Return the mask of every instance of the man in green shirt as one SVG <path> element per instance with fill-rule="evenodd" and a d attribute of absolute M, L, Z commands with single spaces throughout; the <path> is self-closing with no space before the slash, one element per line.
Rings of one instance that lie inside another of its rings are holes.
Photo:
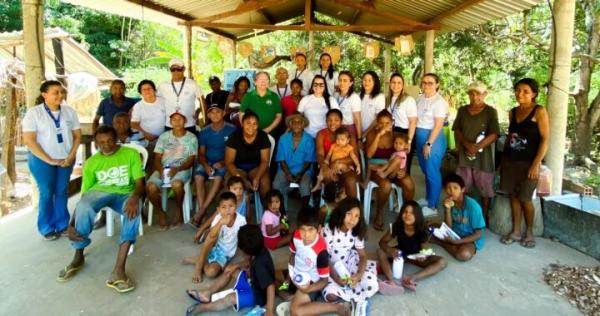
<path fill-rule="evenodd" d="M 131 244 L 135 243 L 140 223 L 140 198 L 144 192 L 144 174 L 140 154 L 134 149 L 117 145 L 116 140 L 116 132 L 113 127 L 104 125 L 98 128 L 93 136 L 100 150 L 85 162 L 83 169 L 83 176 L 80 201 L 76 205 L 75 213 L 68 228 L 68 234 L 75 252 L 74 256 L 70 264 L 60 271 L 57 280 L 63 282 L 71 278 L 84 264 L 84 250 L 91 242 L 89 236 L 93 229 L 94 220 L 98 212 L 105 207 L 109 207 L 117 213 L 124 215 L 122 225 L 117 258 L 113 271 L 105 284 L 120 293 L 128 292 L 135 289 L 135 283 L 125 274 L 125 266 L 128 253 Z"/>
<path fill-rule="evenodd" d="M 282 119 L 282 110 L 280 100 L 276 93 L 270 90 L 269 89 L 269 74 L 263 71 L 264 72 L 258 72 L 254 77 L 256 89 L 246 94 L 242 100 L 240 110 L 240 123 L 242 120 L 244 112 L 249 109 L 256 113 L 259 118 L 259 128 L 265 132 L 273 135 L 273 132 L 276 131 Z"/>

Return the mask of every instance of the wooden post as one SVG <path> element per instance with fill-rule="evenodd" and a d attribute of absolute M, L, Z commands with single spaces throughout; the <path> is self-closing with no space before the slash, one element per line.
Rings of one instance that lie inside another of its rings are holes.
<path fill-rule="evenodd" d="M 65 71 L 64 58 L 62 40 L 61 38 L 52 38 L 52 44 L 54 56 L 54 63 L 56 71 L 57 78 L 66 88 L 67 79 L 66 81 Z"/>
<path fill-rule="evenodd" d="M 571 56 L 574 27 L 574 22 L 575 2 L 568 0 L 555 0 L 553 9 L 555 18 L 556 26 L 552 29 L 555 33 L 552 37 L 558 39 L 554 43 L 554 53 L 551 59 L 551 81 L 549 86 L 548 99 L 548 107 L 550 126 L 550 133 L 549 148 L 546 158 L 547 163 L 553 174 L 552 189 L 552 195 L 560 195 L 562 192 L 562 184 L 565 150 L 568 111 L 569 89 L 569 81 L 571 69 Z"/>
<path fill-rule="evenodd" d="M 39 94 L 39 87 L 41 83 L 45 78 L 44 58 L 45 54 L 44 47 L 44 0 L 22 0 L 23 29 L 24 49 L 25 75 L 25 87 L 26 103 L 27 107 L 31 107 L 35 105 L 35 101 Z"/>
<path fill-rule="evenodd" d="M 6 99 L 5 125 L 2 139 L 3 139 L 1 162 L 6 169 L 6 173 L 1 175 L 0 176 L 1 189 L 0 204 L 0 216 L 7 214 L 9 210 L 8 207 L 9 206 L 8 197 L 12 194 L 16 177 L 15 148 L 17 132 L 16 134 L 17 112 L 17 92 L 15 87 L 16 83 L 16 78 L 11 78 L 12 85 L 7 85 L 4 92 Z"/>
<path fill-rule="evenodd" d="M 307 32 L 309 33 L 308 54 L 308 58 L 306 67 L 310 70 L 312 69 L 311 65 L 313 65 L 315 59 L 314 42 L 314 32 L 312 31 Z M 316 68 L 319 69 L 319 67 Z"/>
<path fill-rule="evenodd" d="M 184 64 L 186 68 L 186 77 L 193 79 L 192 55 L 192 45 L 193 41 L 192 36 L 192 25 L 185 25 L 183 29 L 184 40 L 183 41 L 183 50 Z"/>
<path fill-rule="evenodd" d="M 393 49 L 392 45 L 385 43 L 384 44 L 384 65 L 383 78 L 380 79 L 383 83 L 383 90 L 384 94 L 387 94 L 389 90 L 389 79 L 391 72 L 391 67 L 392 49 Z"/>
<path fill-rule="evenodd" d="M 424 73 L 428 73 L 433 72 L 433 61 L 434 55 L 433 51 L 434 49 L 434 45 L 435 31 L 433 30 L 429 30 L 425 32 L 425 54 L 424 58 L 425 62 Z"/>
<path fill-rule="evenodd" d="M 237 68 L 237 42 L 236 40 L 232 40 L 232 57 L 231 55 L 232 61 L 232 68 Z"/>

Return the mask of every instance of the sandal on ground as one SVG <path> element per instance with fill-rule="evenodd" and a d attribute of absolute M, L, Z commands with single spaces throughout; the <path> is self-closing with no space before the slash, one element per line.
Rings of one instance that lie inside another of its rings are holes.
<path fill-rule="evenodd" d="M 417 283 L 413 281 L 408 281 L 407 279 L 403 279 L 402 282 L 402 286 L 407 289 L 412 291 L 416 291 L 416 289 Z"/>
<path fill-rule="evenodd" d="M 186 316 L 190 316 L 195 314 L 195 312 L 194 312 L 199 305 L 203 303 L 197 303 L 190 306 L 186 309 Z"/>
<path fill-rule="evenodd" d="M 404 291 L 403 287 L 399 286 L 393 282 L 388 280 L 378 280 L 379 290 L 379 292 L 383 295 L 389 296 L 393 296 L 400 295 L 404 293 Z"/>
<path fill-rule="evenodd" d="M 210 301 L 210 300 L 205 302 L 203 301 L 202 300 L 200 296 L 200 291 L 195 289 L 188 289 L 187 291 L 186 289 L 186 294 L 192 299 L 199 303 L 209 303 Z"/>
<path fill-rule="evenodd" d="M 509 234 L 500 239 L 500 242 L 505 245 L 509 245 L 515 242 L 520 240 L 520 237 L 514 237 L 513 235 Z"/>
<path fill-rule="evenodd" d="M 51 232 L 53 233 L 49 233 L 43 236 L 43 239 L 46 241 L 52 241 L 57 240 L 60 236 L 60 234 L 55 233 L 57 232 Z"/>
<path fill-rule="evenodd" d="M 529 240 L 523 239 L 520 241 L 520 245 L 523 247 L 528 248 L 533 248 L 537 245 L 536 244 L 535 240 Z"/>
<path fill-rule="evenodd" d="M 124 280 L 120 279 L 112 281 L 108 280 L 105 282 L 106 286 L 113 289 L 119 293 L 124 293 L 132 291 L 135 289 L 135 285 L 131 279 Z"/>
<path fill-rule="evenodd" d="M 75 267 L 73 267 L 67 266 L 60 271 L 59 272 L 57 279 L 58 282 L 65 282 L 69 280 L 72 277 L 81 269 L 82 265 Z"/>

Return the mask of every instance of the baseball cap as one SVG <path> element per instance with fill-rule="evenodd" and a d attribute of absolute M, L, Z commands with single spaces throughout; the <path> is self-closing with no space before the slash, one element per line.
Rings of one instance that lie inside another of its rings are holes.
<path fill-rule="evenodd" d="M 175 58 L 174 58 L 169 61 L 169 68 L 172 68 L 173 66 L 184 67 L 184 63 L 181 59 Z"/>
<path fill-rule="evenodd" d="M 207 112 L 209 112 L 213 109 L 217 108 L 221 110 L 224 110 L 225 108 L 226 99 L 221 97 L 215 98 L 212 103 L 208 105 L 207 110 Z"/>
<path fill-rule="evenodd" d="M 173 116 L 178 115 L 179 115 L 184 118 L 185 121 L 187 121 L 187 117 L 182 113 L 178 111 L 173 112 L 169 117 L 171 119 Z"/>
<path fill-rule="evenodd" d="M 487 92 L 487 88 L 482 82 L 478 81 L 474 81 L 470 83 L 468 87 L 468 91 L 476 91 L 480 93 L 484 93 Z"/>

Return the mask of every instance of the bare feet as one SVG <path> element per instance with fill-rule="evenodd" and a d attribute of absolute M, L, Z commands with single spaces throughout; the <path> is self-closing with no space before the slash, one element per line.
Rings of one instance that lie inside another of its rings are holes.
<path fill-rule="evenodd" d="M 187 256 L 189 257 L 185 257 L 180 260 L 180 263 L 186 265 L 195 265 L 197 260 L 197 257 L 191 256 Z"/>
<path fill-rule="evenodd" d="M 343 316 L 351 316 L 352 314 L 352 304 L 349 302 L 345 302 L 337 304 L 338 306 L 337 314 Z"/>
<path fill-rule="evenodd" d="M 207 303 L 211 302 L 211 295 L 210 291 L 206 290 L 188 289 L 187 291 L 186 289 L 186 294 L 191 298 L 200 303 Z"/>

